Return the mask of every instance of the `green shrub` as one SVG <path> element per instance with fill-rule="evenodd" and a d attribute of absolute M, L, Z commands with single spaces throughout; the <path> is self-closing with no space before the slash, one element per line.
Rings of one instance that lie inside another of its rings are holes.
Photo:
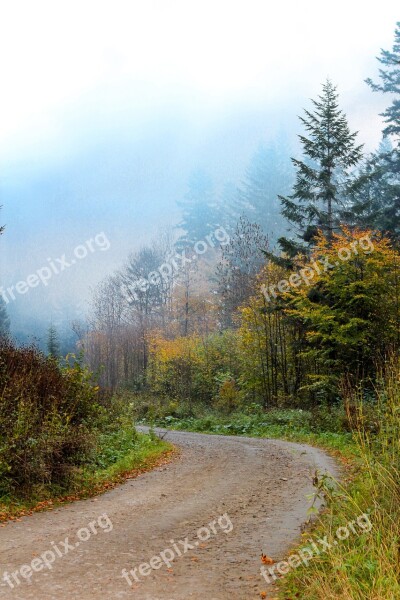
<path fill-rule="evenodd" d="M 214 407 L 219 411 L 225 414 L 230 414 L 239 407 L 241 399 L 241 394 L 237 387 L 235 382 L 232 378 L 228 378 L 221 384 L 219 389 L 218 394 L 214 402 Z"/>

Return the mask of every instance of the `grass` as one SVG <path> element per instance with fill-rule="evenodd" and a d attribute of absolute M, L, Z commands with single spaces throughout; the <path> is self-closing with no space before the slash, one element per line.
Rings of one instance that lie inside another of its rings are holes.
<path fill-rule="evenodd" d="M 343 527 L 364 513 L 368 514 L 372 527 L 370 532 L 354 535 L 331 546 L 327 552 L 312 560 L 307 567 L 303 565 L 289 573 L 280 587 L 279 598 L 306 598 L 310 600 L 394 600 L 400 598 L 400 369 L 397 363 L 388 366 L 383 383 L 377 390 L 377 398 L 373 428 L 365 418 L 365 409 L 359 397 L 353 397 L 349 400 L 358 407 L 354 420 L 355 431 L 354 439 L 359 455 L 358 463 L 360 467 L 348 484 L 335 491 L 325 490 L 328 503 L 326 511 L 320 518 L 313 537 L 333 539 L 338 528 Z"/>
<path fill-rule="evenodd" d="M 170 416 L 160 417 L 151 421 L 154 426 L 171 429 L 223 435 L 238 435 L 252 437 L 283 439 L 290 441 L 320 446 L 324 448 L 333 454 L 340 455 L 346 458 L 357 457 L 358 449 L 351 432 L 341 431 L 337 425 L 333 431 L 329 429 L 329 423 L 324 426 L 321 421 L 317 422 L 311 412 L 295 409 L 273 409 L 269 411 L 250 415 L 239 412 L 228 415 L 220 415 L 210 412 L 202 416 L 181 418 Z M 340 418 L 337 414 L 333 413 L 330 418 L 335 422 Z"/>
<path fill-rule="evenodd" d="M 399 537 L 399 511 L 395 505 L 387 506 L 388 498 L 394 498 L 395 491 L 394 487 L 386 488 L 391 478 L 384 469 L 378 472 L 374 469 L 369 470 L 364 461 L 365 472 L 357 476 L 350 486 L 343 487 L 334 492 L 327 491 L 328 506 L 318 520 L 318 524 L 311 534 L 306 534 L 307 542 L 294 552 L 311 546 L 309 540 L 327 539 L 330 544 L 329 549 L 314 557 L 308 565 L 303 564 L 289 572 L 283 579 L 278 587 L 278 597 L 283 599 L 306 598 L 310 600 L 394 600 L 400 598 L 399 561 L 398 549 Z M 370 532 L 355 525 L 361 515 L 366 515 L 371 525 Z M 347 539 L 338 539 L 338 532 L 341 538 L 346 535 L 346 528 L 349 533 Z M 354 534 L 351 530 L 349 523 L 353 524 Z"/>
<path fill-rule="evenodd" d="M 400 596 L 400 366 L 390 364 L 377 389 L 375 402 L 366 406 L 357 394 L 347 396 L 348 418 L 343 420 L 343 410 L 323 411 L 319 415 L 297 410 L 274 410 L 252 414 L 235 413 L 227 416 L 208 413 L 194 417 L 179 417 L 167 415 L 151 420 L 156 425 L 173 429 L 228 435 L 243 435 L 251 437 L 278 438 L 320 446 L 339 458 L 344 468 L 341 482 L 334 487 L 324 477 L 317 483 L 316 494 L 324 494 L 326 508 L 317 518 L 312 530 L 303 535 L 308 539 L 290 553 L 295 554 L 305 547 L 310 547 L 310 540 L 327 539 L 332 546 L 312 559 L 307 565 L 301 564 L 277 581 L 272 596 L 265 592 L 265 598 L 318 600 L 397 600 Z M 358 526 L 357 519 L 371 524 L 370 532 Z M 337 532 L 343 537 L 344 527 L 349 531 L 348 539 L 338 539 Z M 352 430 L 347 432 L 346 419 Z"/>
<path fill-rule="evenodd" d="M 27 497 L 9 496 L 0 497 L 0 522 L 15 520 L 38 511 L 49 510 L 66 503 L 102 494 L 128 479 L 133 478 L 153 468 L 169 461 L 176 452 L 171 444 L 161 440 L 156 435 L 137 433 L 132 429 L 125 428 L 118 432 L 100 435 L 98 450 L 90 464 L 77 468 L 68 488 L 60 489 L 55 486 L 38 488 Z"/>

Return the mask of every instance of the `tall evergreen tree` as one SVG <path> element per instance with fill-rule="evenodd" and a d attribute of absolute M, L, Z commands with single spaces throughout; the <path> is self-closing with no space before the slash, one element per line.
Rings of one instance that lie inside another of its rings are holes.
<path fill-rule="evenodd" d="M 383 132 L 385 136 L 391 135 L 400 136 L 400 20 L 396 25 L 394 42 L 392 51 L 385 50 L 381 50 L 381 56 L 376 58 L 382 66 L 379 71 L 380 83 L 376 84 L 370 78 L 365 81 L 373 91 L 394 94 L 391 105 L 381 114 L 385 119 L 386 126 Z M 399 136 L 397 137 L 397 144 L 400 140 Z"/>
<path fill-rule="evenodd" d="M 0 296 L 0 338 L 4 338 L 9 336 L 10 334 L 10 322 L 7 311 L 6 306 L 4 299 Z"/>
<path fill-rule="evenodd" d="M 241 191 L 233 182 L 227 182 L 224 186 L 219 196 L 218 201 L 220 216 L 220 223 L 223 228 L 231 234 L 235 231 L 239 219 L 248 213 L 248 204 L 242 200 Z"/>
<path fill-rule="evenodd" d="M 346 116 L 339 108 L 336 87 L 328 80 L 323 86 L 322 94 L 316 100 L 312 100 L 314 111 L 305 110 L 305 117 L 300 117 L 308 136 L 300 135 L 304 156 L 303 160 L 292 159 L 296 169 L 296 179 L 291 196 L 279 196 L 282 207 L 282 213 L 290 223 L 297 239 L 282 237 L 278 240 L 282 250 L 291 258 L 299 253 L 307 254 L 314 241 L 317 231 L 321 230 L 330 241 L 334 232 L 339 226 L 340 213 L 345 194 L 348 169 L 358 164 L 362 156 L 362 146 L 355 144 L 357 133 L 350 132 Z"/>
<path fill-rule="evenodd" d="M 400 187 L 400 180 L 395 169 L 396 155 L 388 138 L 384 138 L 377 152 L 373 153 L 368 157 L 351 182 L 348 189 L 349 203 L 343 215 L 348 224 L 375 229 L 395 237 L 400 238 L 400 215 L 399 211 Z"/>
<path fill-rule="evenodd" d="M 239 193 L 242 206 L 242 213 L 252 222 L 259 224 L 263 231 L 271 240 L 276 239 L 283 230 L 283 226 L 278 199 L 278 193 L 289 192 L 293 175 L 288 157 L 289 153 L 285 153 L 286 146 L 285 141 L 281 138 L 276 143 L 260 144 L 257 150 L 253 156 L 247 169 Z"/>
<path fill-rule="evenodd" d="M 182 220 L 177 227 L 185 231 L 178 241 L 178 246 L 185 246 L 192 245 L 198 241 L 203 240 L 219 226 L 220 214 L 215 199 L 213 185 L 211 180 L 203 171 L 197 171 L 190 177 L 188 185 L 188 190 L 183 201 L 178 202 L 178 206 L 182 209 Z"/>
<path fill-rule="evenodd" d="M 60 358 L 60 345 L 58 335 L 56 328 L 52 325 L 49 326 L 47 337 L 47 347 L 48 355 L 54 358 Z"/>
<path fill-rule="evenodd" d="M 354 180 L 350 189 L 353 202 L 351 209 L 352 215 L 362 223 L 380 230 L 390 235 L 395 239 L 400 240 L 400 21 L 395 31 L 395 38 L 392 51 L 382 50 L 378 60 L 381 65 L 379 72 L 380 83 L 376 84 L 370 79 L 365 80 L 373 91 L 392 94 L 392 101 L 389 107 L 380 115 L 384 117 L 386 125 L 383 131 L 384 137 L 392 142 L 381 145 L 379 151 L 371 156 L 365 167 Z"/>

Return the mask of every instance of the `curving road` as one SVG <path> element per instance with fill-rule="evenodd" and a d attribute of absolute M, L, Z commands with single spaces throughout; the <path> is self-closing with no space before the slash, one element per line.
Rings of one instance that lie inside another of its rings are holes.
<path fill-rule="evenodd" d="M 315 470 L 336 472 L 335 462 L 321 451 L 309 446 L 274 440 L 218 436 L 170 431 L 165 438 L 181 448 L 181 455 L 171 463 L 130 481 L 95 499 L 76 502 L 50 512 L 37 513 L 0 529 L 0 598 L 12 600 L 114 600 L 118 599 L 159 600 L 223 600 L 227 599 L 248 600 L 260 598 L 260 591 L 269 589 L 260 572 L 261 551 L 277 560 L 281 559 L 299 536 L 309 504 L 306 496 L 313 491 L 311 480 Z"/>

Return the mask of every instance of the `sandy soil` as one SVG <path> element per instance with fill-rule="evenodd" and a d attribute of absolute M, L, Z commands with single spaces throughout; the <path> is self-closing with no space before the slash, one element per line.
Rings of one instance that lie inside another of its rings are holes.
<path fill-rule="evenodd" d="M 38 513 L 0 529 L 0 598 L 24 600 L 104 599 L 175 600 L 192 599 L 223 600 L 227 599 L 248 600 L 260 598 L 260 591 L 269 589 L 260 573 L 260 555 L 262 551 L 276 560 L 281 559 L 299 537 L 310 501 L 305 497 L 314 490 L 311 480 L 316 468 L 335 473 L 335 463 L 321 451 L 308 446 L 273 440 L 215 436 L 182 432 L 169 432 L 165 438 L 181 448 L 181 456 L 168 465 L 145 474 L 95 499 L 77 502 L 50 512 Z M 25 578 L 20 575 L 21 565 L 30 565 L 31 571 L 25 569 Z M 11 585 L 4 579 L 4 572 L 8 572 Z M 51 568 L 42 561 L 43 554 Z M 176 558 L 168 562 L 172 552 Z M 126 568 L 126 579 L 121 575 Z"/>

